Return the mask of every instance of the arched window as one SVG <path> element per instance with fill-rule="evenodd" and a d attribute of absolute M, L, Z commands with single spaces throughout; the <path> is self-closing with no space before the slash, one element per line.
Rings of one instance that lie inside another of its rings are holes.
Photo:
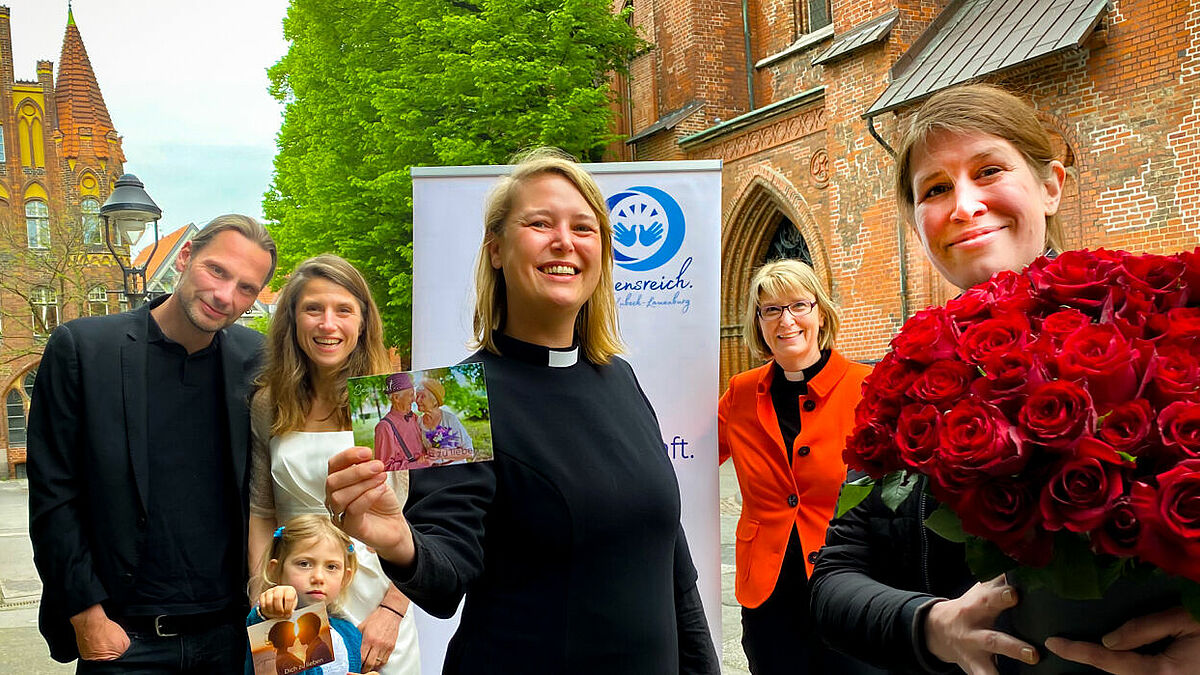
<path fill-rule="evenodd" d="M 35 337 L 44 338 L 48 336 L 59 323 L 59 311 L 57 294 L 51 287 L 35 287 L 30 294 L 30 299 L 33 309 L 33 330 Z"/>
<path fill-rule="evenodd" d="M 27 412 L 32 394 L 37 370 L 32 370 L 25 375 L 20 384 L 13 387 L 6 396 L 6 412 L 8 436 L 9 445 L 22 446 L 26 444 Z"/>
<path fill-rule="evenodd" d="M 109 314 L 109 309 L 107 289 L 102 285 L 98 285 L 89 290 L 88 295 L 88 314 L 91 316 L 102 316 Z"/>
<path fill-rule="evenodd" d="M 28 245 L 32 249 L 45 249 L 50 247 L 50 232 L 49 211 L 46 202 L 37 199 L 27 201 L 25 205 Z"/>
<path fill-rule="evenodd" d="M 21 166 L 32 168 L 40 168 L 45 166 L 42 119 L 38 107 L 28 100 L 19 108 L 18 121 L 18 137 L 21 154 Z"/>
<path fill-rule="evenodd" d="M 3 130 L 3 126 L 0 124 L 0 162 L 6 161 L 5 146 L 5 142 Z"/>
<path fill-rule="evenodd" d="M 81 217 L 84 243 L 88 246 L 104 246 L 103 234 L 100 225 L 100 205 L 97 199 L 88 197 L 81 200 Z"/>
<path fill-rule="evenodd" d="M 24 446 L 26 439 L 26 424 L 24 400 L 20 390 L 14 388 L 7 393 L 6 400 L 6 408 L 8 439 L 10 445 Z"/>
<path fill-rule="evenodd" d="M 812 262 L 811 254 L 801 232 L 787 217 L 783 217 L 780 221 L 765 254 L 764 263 L 786 258 L 797 259 L 811 266 Z"/>

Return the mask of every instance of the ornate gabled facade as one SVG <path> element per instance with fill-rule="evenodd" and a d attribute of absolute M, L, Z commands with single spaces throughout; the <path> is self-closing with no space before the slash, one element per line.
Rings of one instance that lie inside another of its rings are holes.
<path fill-rule="evenodd" d="M 80 316 L 116 312 L 125 307 L 119 270 L 106 247 L 99 210 L 123 170 L 124 154 L 85 48 L 81 33 L 69 9 L 56 78 L 51 61 L 37 61 L 35 81 L 15 80 L 9 8 L 0 6 L 0 336 L 0 394 L 4 397 L 6 420 L 0 431 L 0 443 L 9 451 L 8 469 L 24 458 L 25 424 L 34 377 L 46 336 L 57 324 Z M 128 258 L 128 247 L 116 243 L 118 254 Z"/>

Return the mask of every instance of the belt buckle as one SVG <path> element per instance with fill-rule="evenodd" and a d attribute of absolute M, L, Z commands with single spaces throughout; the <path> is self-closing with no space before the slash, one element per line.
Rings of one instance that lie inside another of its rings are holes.
<path fill-rule="evenodd" d="M 171 632 L 166 632 L 162 626 L 162 620 L 171 618 L 167 615 L 159 615 L 154 618 L 154 627 L 156 635 L 160 637 L 174 637 L 179 635 L 179 633 Z"/>

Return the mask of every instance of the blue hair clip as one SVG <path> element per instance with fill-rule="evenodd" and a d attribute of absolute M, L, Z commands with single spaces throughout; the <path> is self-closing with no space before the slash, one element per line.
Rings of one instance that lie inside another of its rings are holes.
<path fill-rule="evenodd" d="M 353 543 L 349 543 L 351 544 L 348 544 L 347 549 L 348 553 L 353 554 L 355 551 Z"/>
<path fill-rule="evenodd" d="M 273 535 L 273 539 L 277 540 L 281 539 L 283 533 L 285 529 L 285 526 L 280 526 L 274 531 Z"/>

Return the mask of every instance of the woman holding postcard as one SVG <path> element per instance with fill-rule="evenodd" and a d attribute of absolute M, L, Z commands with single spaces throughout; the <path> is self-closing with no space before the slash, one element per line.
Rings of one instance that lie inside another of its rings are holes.
<path fill-rule="evenodd" d="M 494 460 L 415 471 L 407 510 L 367 448 L 352 448 L 331 458 L 326 500 L 347 531 L 376 549 L 393 581 L 428 612 L 449 617 L 466 594 L 460 626 L 448 648 L 445 673 L 719 673 L 719 667 L 696 586 L 696 574 L 679 520 L 681 507 L 677 482 L 653 412 L 628 364 L 620 359 L 612 276 L 611 230 L 603 197 L 594 181 L 579 165 L 555 150 L 530 152 L 493 190 L 485 207 L 485 233 L 476 269 L 475 360 L 483 364 L 492 421 Z"/>
<path fill-rule="evenodd" d="M 347 395 L 346 377 L 386 372 L 389 366 L 378 311 L 363 276 L 342 258 L 324 254 L 301 263 L 290 276 L 278 297 L 278 307 L 268 334 L 264 366 L 251 406 L 252 442 L 251 472 L 250 569 L 259 569 L 261 552 L 266 550 L 276 526 L 299 514 L 325 514 L 323 488 L 329 456 L 354 445 Z M 355 584 L 342 595 L 343 613 L 363 631 L 362 668 L 388 675 L 419 674 L 419 661 L 415 624 L 406 617 L 409 601 L 383 574 L 378 558 L 364 546 L 355 546 L 359 567 Z M 401 499 L 406 492 L 406 473 L 390 473 L 387 480 Z"/>

